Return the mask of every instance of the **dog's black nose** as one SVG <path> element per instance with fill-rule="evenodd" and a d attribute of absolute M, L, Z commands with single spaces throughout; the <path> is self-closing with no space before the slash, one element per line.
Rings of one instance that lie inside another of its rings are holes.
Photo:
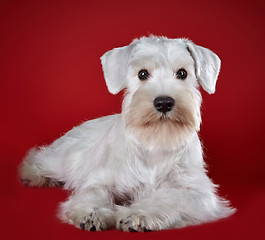
<path fill-rule="evenodd" d="M 159 97 L 155 98 L 154 103 L 155 108 L 159 111 L 165 114 L 167 112 L 171 111 L 173 109 L 174 105 L 174 99 L 170 97 L 164 96 Z"/>

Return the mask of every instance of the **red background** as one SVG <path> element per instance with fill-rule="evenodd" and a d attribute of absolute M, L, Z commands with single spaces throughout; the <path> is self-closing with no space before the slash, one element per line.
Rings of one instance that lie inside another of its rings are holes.
<path fill-rule="evenodd" d="M 0 148 L 0 178 L 1 234 L 7 239 L 88 239 L 158 239 L 162 238 L 181 239 L 233 239 L 258 239 L 262 237 L 261 228 L 264 224 L 265 180 L 264 125 L 265 117 L 264 80 L 265 2 L 256 0 L 249 1 L 175 0 L 94 1 L 2 1 L 0 3 L 0 125 L 1 129 Z M 99 233 L 83 232 L 69 225 L 60 223 L 55 216 L 58 203 L 66 199 L 67 193 L 58 189 L 29 189 L 21 186 L 17 179 L 17 167 L 26 151 L 32 146 L 49 143 L 82 121 L 119 112 L 121 108 L 122 94 L 115 96 L 108 93 L 104 81 L 99 58 L 103 53 L 115 47 L 127 45 L 132 39 L 151 33 L 173 37 L 186 37 L 203 46 L 210 48 L 220 56 L 222 63 L 216 94 L 210 96 L 203 92 L 203 122 L 200 134 L 205 146 L 206 160 L 211 178 L 220 185 L 220 195 L 227 197 L 239 211 L 231 217 L 217 222 L 182 229 L 141 234 L 119 232 L 115 230 Z"/>

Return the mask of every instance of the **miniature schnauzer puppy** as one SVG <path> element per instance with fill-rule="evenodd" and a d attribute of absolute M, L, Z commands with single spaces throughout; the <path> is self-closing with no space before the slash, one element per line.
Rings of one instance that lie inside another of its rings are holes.
<path fill-rule="evenodd" d="M 106 83 L 110 93 L 116 94 L 125 88 L 125 95 L 122 106 L 122 113 L 88 121 L 73 129 L 50 145 L 31 149 L 20 166 L 20 176 L 22 183 L 28 186 L 57 186 L 62 185 L 73 192 L 68 200 L 60 205 L 58 217 L 62 220 L 84 230 L 99 231 L 115 227 L 120 230 L 134 232 L 153 231 L 188 226 L 216 220 L 230 215 L 236 210 L 229 206 L 229 202 L 216 195 L 216 187 L 206 174 L 202 148 L 198 135 L 201 121 L 200 107 L 202 99 L 198 89 L 200 84 L 204 90 L 211 94 L 215 92 L 215 87 L 220 68 L 220 58 L 210 50 L 199 46 L 186 39 L 169 39 L 165 37 L 150 36 L 134 40 L 130 45 L 108 51 L 101 58 Z"/>

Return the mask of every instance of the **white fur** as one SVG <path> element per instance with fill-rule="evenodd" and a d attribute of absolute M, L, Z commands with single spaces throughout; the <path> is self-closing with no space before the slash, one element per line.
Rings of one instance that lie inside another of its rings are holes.
<path fill-rule="evenodd" d="M 20 174 L 22 181 L 26 184 L 32 186 L 53 186 L 64 182 L 64 188 L 72 190 L 72 194 L 67 201 L 61 204 L 59 214 L 60 218 L 64 221 L 87 230 L 103 230 L 114 227 L 126 231 L 136 231 L 157 230 L 182 227 L 219 219 L 231 215 L 235 210 L 229 207 L 229 203 L 216 195 L 216 187 L 206 174 L 201 145 L 197 134 L 201 120 L 200 114 L 201 96 L 198 90 L 198 81 L 208 93 L 214 93 L 217 76 L 220 68 L 220 60 L 214 53 L 207 49 L 200 47 L 185 39 L 168 39 L 164 37 L 151 36 L 135 40 L 128 46 L 111 50 L 101 57 L 105 77 L 109 91 L 115 94 L 125 87 L 126 91 L 121 114 L 114 115 L 88 121 L 74 128 L 49 146 L 32 149 L 21 165 Z M 164 120 L 162 115 L 153 107 L 153 100 L 159 96 L 169 96 L 174 98 L 176 105 Z M 138 72 L 142 69 L 148 69 L 150 75 L 149 79 L 141 82 L 138 78 Z M 184 80 L 176 79 L 176 71 L 181 68 L 185 68 L 189 76 Z"/>

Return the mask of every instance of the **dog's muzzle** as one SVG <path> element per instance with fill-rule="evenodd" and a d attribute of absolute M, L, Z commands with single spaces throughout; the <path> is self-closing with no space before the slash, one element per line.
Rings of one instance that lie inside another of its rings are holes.
<path fill-rule="evenodd" d="M 161 96 L 154 99 L 154 105 L 155 107 L 158 111 L 163 113 L 164 114 L 172 110 L 174 106 L 175 102 L 173 98 L 166 96 Z"/>

